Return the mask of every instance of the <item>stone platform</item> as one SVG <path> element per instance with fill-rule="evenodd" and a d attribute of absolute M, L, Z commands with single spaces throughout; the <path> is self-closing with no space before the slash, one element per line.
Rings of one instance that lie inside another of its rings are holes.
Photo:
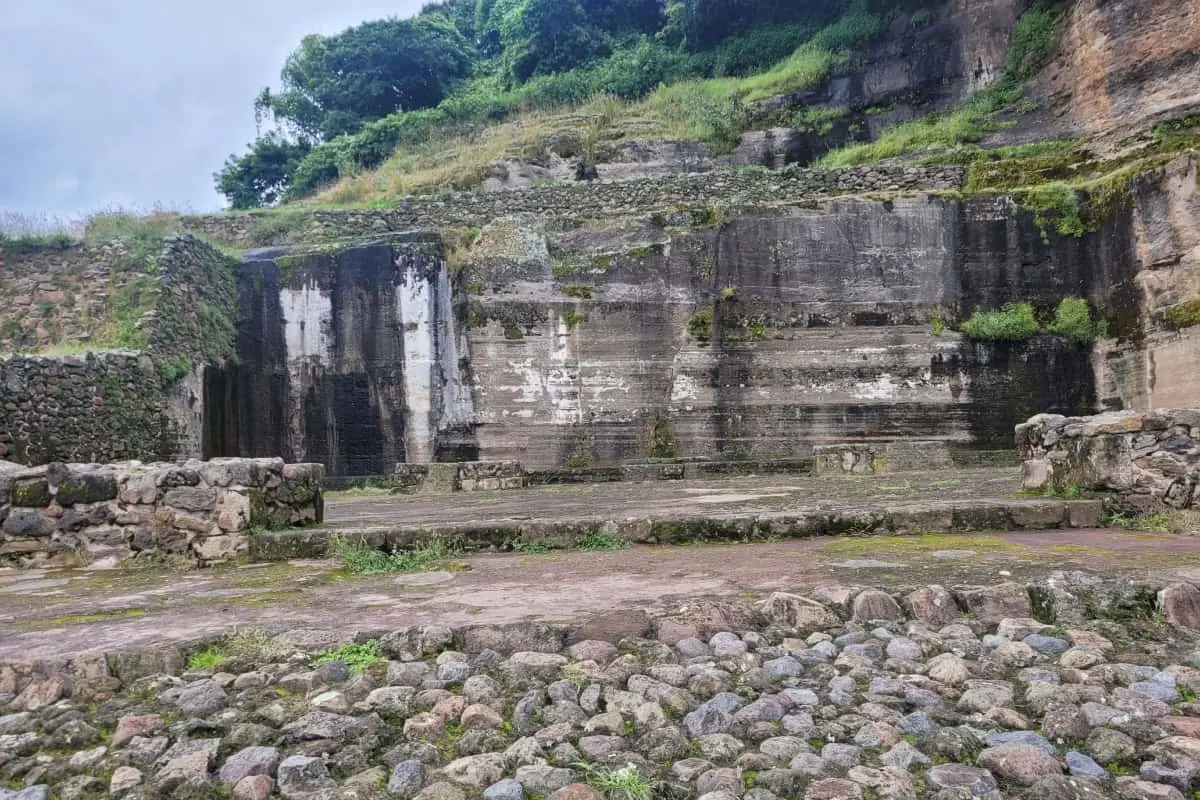
<path fill-rule="evenodd" d="M 940 531 L 1019 530 L 1098 526 L 1102 506 L 1098 500 L 1066 500 L 1018 495 L 1019 475 L 1017 469 L 961 469 L 953 471 L 867 476 L 750 476 L 733 479 L 531 487 L 527 490 L 416 497 L 380 494 L 331 494 L 324 527 L 261 533 L 250 542 L 250 558 L 265 561 L 324 556 L 330 536 L 341 535 L 380 549 L 408 548 L 441 539 L 471 550 L 509 550 L 527 543 L 570 548 L 590 534 L 601 533 L 634 543 L 657 544 L 715 541 L 761 541 L 829 535 L 906 534 Z"/>

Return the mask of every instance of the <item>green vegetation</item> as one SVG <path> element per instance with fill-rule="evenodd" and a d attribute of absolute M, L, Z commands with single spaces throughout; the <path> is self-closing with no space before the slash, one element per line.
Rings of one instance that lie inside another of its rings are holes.
<path fill-rule="evenodd" d="M 695 312 L 687 321 L 687 332 L 699 345 L 706 345 L 712 340 L 714 328 L 714 315 L 712 305 Z"/>
<path fill-rule="evenodd" d="M 656 784 L 647 778 L 632 763 L 617 769 L 584 763 L 578 763 L 573 765 L 584 774 L 587 784 L 603 794 L 606 800 L 651 800 L 656 791 Z"/>
<path fill-rule="evenodd" d="M 340 662 L 345 664 L 349 667 L 352 674 L 359 674 L 372 665 L 378 663 L 387 662 L 381 654 L 378 640 L 370 640 L 363 643 L 347 643 L 337 648 L 318 655 L 314 661 L 314 666 L 320 666 L 326 663 L 335 662 Z"/>
<path fill-rule="evenodd" d="M 1175 330 L 1200 325 L 1200 299 L 1193 299 L 1173 306 L 1165 312 L 1164 319 L 1167 325 Z"/>
<path fill-rule="evenodd" d="M 589 300 L 593 298 L 594 287 L 575 284 L 571 284 L 563 287 L 563 291 L 567 296 L 584 300 Z"/>
<path fill-rule="evenodd" d="M 360 202 L 440 186 L 466 187 L 478 183 L 504 154 L 538 163 L 552 147 L 560 155 L 594 162 L 609 141 L 622 135 L 698 139 L 728 150 L 752 121 L 751 104 L 764 98 L 811 88 L 848 59 L 853 48 L 884 31 L 895 8 L 872 14 L 867 0 L 798 4 L 764 0 L 450 0 L 428 6 L 414 19 L 368 22 L 331 37 L 307 36 L 283 66 L 281 91 L 263 90 L 253 103 L 258 118 L 270 117 L 278 128 L 259 138 L 244 156 L 230 156 L 214 180 L 234 208 L 247 208 L 302 197 L 340 180 L 345 182 L 324 199 L 333 202 Z M 828 125 L 828 116 L 811 124 Z"/>
<path fill-rule="evenodd" d="M 1092 343 L 1098 336 L 1103 336 L 1106 332 L 1104 323 L 1093 320 L 1086 300 L 1079 298 L 1066 298 L 1058 304 L 1053 319 L 1047 328 L 1048 332 L 1058 335 L 1080 344 Z"/>
<path fill-rule="evenodd" d="M 1057 305 L 1048 324 L 1041 325 L 1032 303 L 1024 302 L 1011 304 L 998 311 L 978 311 L 960 325 L 959 330 L 969 338 L 994 341 L 1023 341 L 1041 333 L 1051 333 L 1081 344 L 1088 344 L 1107 333 L 1105 322 L 1093 319 L 1086 300 L 1079 298 L 1065 298 Z"/>
<path fill-rule="evenodd" d="M 617 538 L 602 532 L 591 532 L 581 539 L 578 546 L 580 550 L 591 551 L 609 551 L 626 549 L 630 547 L 629 542 Z"/>
<path fill-rule="evenodd" d="M 66 250 L 77 242 L 67 234 L 57 232 L 33 234 L 25 234 L 13 236 L 0 232 L 0 252 L 14 254 L 20 254 L 51 250 Z"/>
<path fill-rule="evenodd" d="M 1037 321 L 1033 307 L 1030 303 L 1017 303 L 1006 306 L 1001 311 L 977 312 L 960 325 L 961 332 L 970 338 L 997 341 L 1022 341 L 1040 333 L 1040 326 Z"/>
<path fill-rule="evenodd" d="M 573 309 L 567 309 L 562 312 L 562 318 L 564 323 L 567 327 L 568 331 L 572 330 L 587 319 L 585 315 Z"/>
<path fill-rule="evenodd" d="M 1162 510 L 1131 515 L 1120 511 L 1106 513 L 1102 522 L 1109 527 L 1141 532 L 1173 533 L 1171 534 L 1200 532 L 1200 512 L 1189 510 L 1164 509 Z"/>
<path fill-rule="evenodd" d="M 819 162 L 824 166 L 848 166 L 925 153 L 953 151 L 978 151 L 976 145 L 988 131 L 997 129 L 1003 125 L 997 118 L 999 112 L 1021 101 L 1025 85 L 1054 55 L 1058 41 L 1058 20 L 1052 12 L 1035 8 L 1025 13 L 1015 26 L 1002 77 L 991 86 L 978 92 L 957 110 L 932 114 L 923 118 L 899 124 L 883 132 L 874 142 L 852 145 L 828 154 Z"/>
<path fill-rule="evenodd" d="M 452 569 L 456 566 L 451 560 L 462 552 L 441 540 L 435 540 L 423 547 L 411 550 L 388 552 L 368 547 L 361 543 L 353 543 L 341 536 L 331 538 L 329 545 L 329 553 L 340 561 L 347 572 L 358 575 L 425 572 L 441 569 Z"/>
<path fill-rule="evenodd" d="M 230 657 L 223 648 L 210 646 L 199 652 L 190 655 L 187 662 L 187 669 L 194 670 L 212 671 L 226 663 Z"/>

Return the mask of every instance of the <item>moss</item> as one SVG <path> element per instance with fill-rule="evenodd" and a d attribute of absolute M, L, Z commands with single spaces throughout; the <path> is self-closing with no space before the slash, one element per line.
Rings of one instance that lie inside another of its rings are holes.
<path fill-rule="evenodd" d="M 70 625 L 85 624 L 136 618 L 144 616 L 148 613 L 141 609 L 125 609 L 125 610 L 102 612 L 66 614 L 42 619 L 31 619 L 20 622 L 18 626 L 27 629 L 35 628 L 40 629 Z"/>
<path fill-rule="evenodd" d="M 504 324 L 504 335 L 506 340 L 514 341 L 524 339 L 524 334 L 520 327 L 514 323 Z"/>
<path fill-rule="evenodd" d="M 1046 239 L 1048 230 L 1052 228 L 1062 235 L 1067 236 L 1080 237 L 1089 232 L 1095 231 L 1098 227 L 1090 215 L 1085 214 L 1079 192 L 1073 187 L 1061 181 L 1030 188 L 1016 195 L 1021 205 L 1034 211 L 1038 227 Z"/>
<path fill-rule="evenodd" d="M 1200 325 L 1200 299 L 1194 299 L 1177 304 L 1168 309 L 1164 315 L 1164 320 L 1168 327 L 1176 330 Z"/>

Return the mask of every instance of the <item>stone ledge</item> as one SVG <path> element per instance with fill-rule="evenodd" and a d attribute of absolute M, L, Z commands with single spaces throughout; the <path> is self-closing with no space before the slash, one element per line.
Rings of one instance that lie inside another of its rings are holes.
<path fill-rule="evenodd" d="M 560 548 L 572 547 L 589 534 L 600 532 L 627 542 L 642 544 L 679 544 L 693 542 L 748 542 L 823 536 L 882 534 L 916 534 L 934 531 L 1027 530 L 1096 527 L 1102 509 L 1099 501 L 1028 500 L 898 504 L 853 512 L 798 511 L 697 516 L 677 516 L 654 519 L 509 520 L 430 526 L 396 526 L 347 529 L 330 527 L 260 533 L 249 540 L 250 559 L 268 561 L 325 557 L 331 536 L 345 536 L 372 548 L 393 550 L 418 547 L 436 540 L 450 541 L 468 550 L 507 550 L 514 542 L 541 543 Z"/>

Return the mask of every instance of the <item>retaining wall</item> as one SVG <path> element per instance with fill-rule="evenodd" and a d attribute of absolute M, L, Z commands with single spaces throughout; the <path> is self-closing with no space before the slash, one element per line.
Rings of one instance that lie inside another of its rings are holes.
<path fill-rule="evenodd" d="M 1024 489 L 1066 491 L 1069 487 L 1116 492 L 1120 506 L 1140 512 L 1166 505 L 1177 509 L 1200 508 L 1200 407 L 1192 408 L 1113 412 L 1089 417 L 1066 417 L 1058 415 L 1038 415 L 1016 428 L 1017 444 L 1023 458 L 1022 481 Z"/>
<path fill-rule="evenodd" d="M 30 468 L 0 461 L 0 561 L 27 566 L 90 564 L 109 567 L 132 559 L 158 559 L 202 565 L 229 560 L 247 551 L 250 538 L 257 530 L 322 522 L 324 466 L 317 464 L 286 464 L 280 459 L 221 459 L 207 462 L 189 461 L 181 465 L 128 462 L 109 464 L 52 464 Z"/>

